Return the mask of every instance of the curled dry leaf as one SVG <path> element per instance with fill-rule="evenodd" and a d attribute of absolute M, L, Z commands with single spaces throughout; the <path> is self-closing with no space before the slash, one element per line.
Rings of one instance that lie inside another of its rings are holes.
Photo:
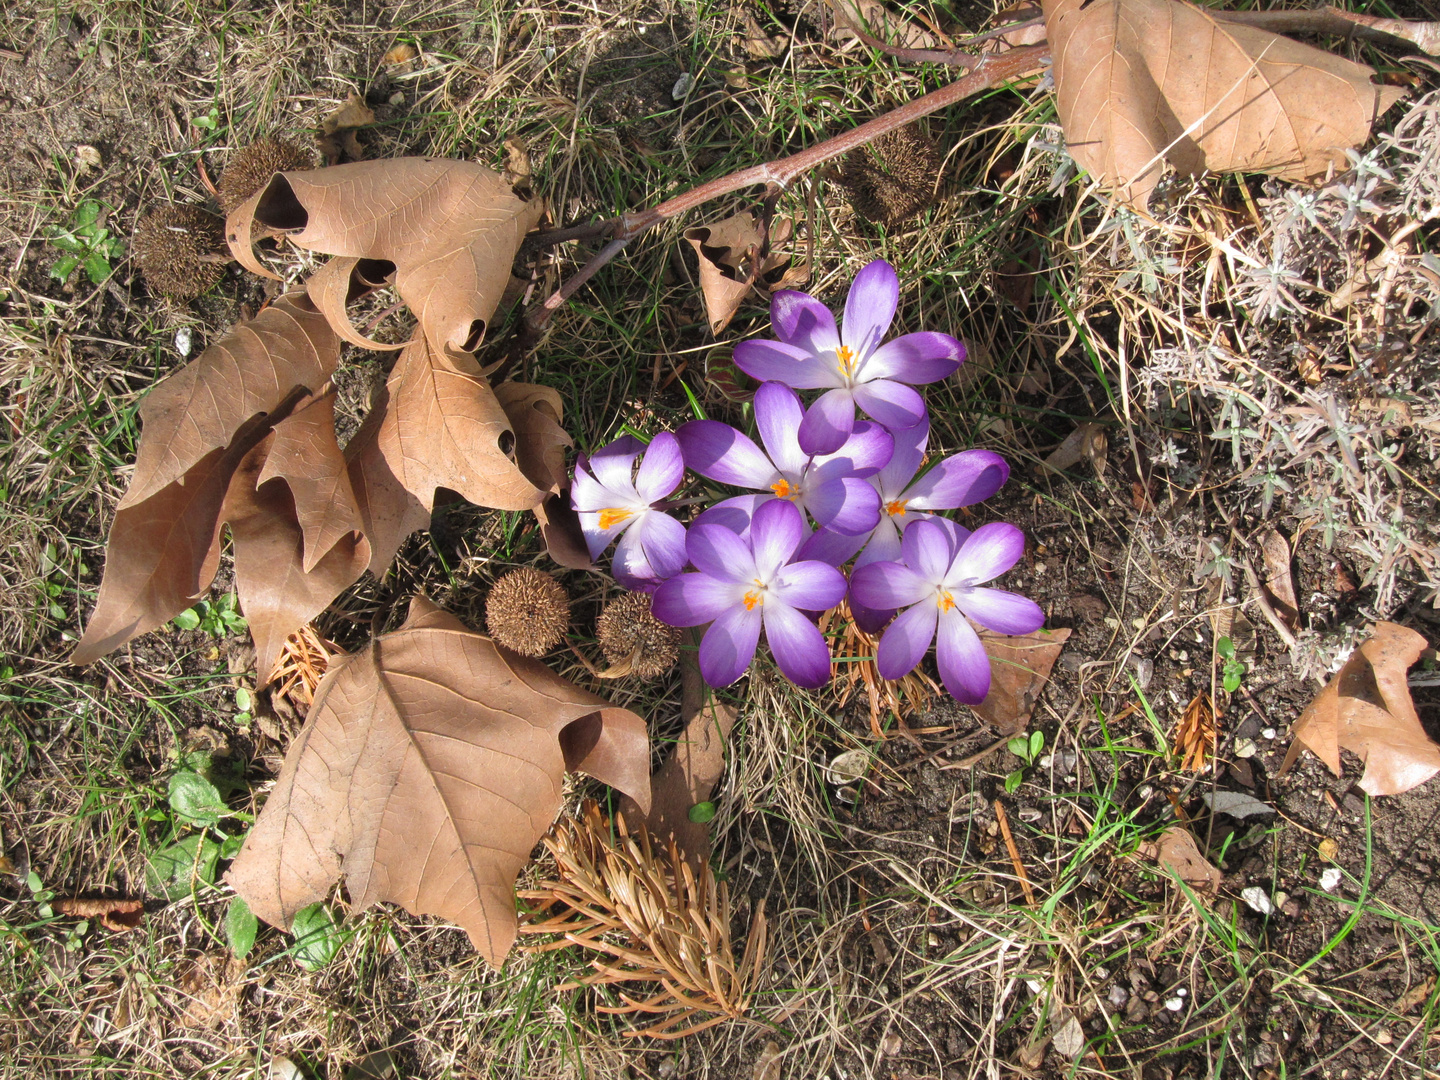
<path fill-rule="evenodd" d="M 673 838 L 692 870 L 698 874 L 710 857 L 710 833 L 708 823 L 691 821 L 689 814 L 691 807 L 708 800 L 725 769 L 727 744 L 736 719 L 736 710 L 717 700 L 701 676 L 693 653 L 685 653 L 682 662 L 682 716 L 687 722 L 683 733 L 650 784 L 652 803 L 647 814 L 637 813 L 638 807 L 624 802 L 621 807 L 632 820 L 643 820 L 650 834 L 663 842 Z"/>
<path fill-rule="evenodd" d="M 143 901 L 134 899 L 100 899 L 68 898 L 56 901 L 54 907 L 59 913 L 74 917 L 99 920 L 102 926 L 113 932 L 125 932 L 138 928 L 143 917 Z"/>
<path fill-rule="evenodd" d="M 1372 635 L 1356 651 L 1296 721 L 1292 731 L 1294 741 L 1280 772 L 1289 769 L 1302 746 L 1314 752 L 1338 777 L 1341 773 L 1340 749 L 1350 750 L 1365 762 L 1365 771 L 1358 786 L 1371 796 L 1398 794 L 1420 785 L 1440 771 L 1440 747 L 1428 737 L 1420 721 L 1409 690 L 1406 673 L 1428 647 L 1424 637 L 1410 629 L 1388 622 L 1379 622 Z"/>
<path fill-rule="evenodd" d="M 1171 871 L 1178 878 L 1198 891 L 1212 894 L 1218 890 L 1222 880 L 1221 872 L 1204 858 L 1189 830 L 1179 827 L 1171 827 L 1164 832 L 1155 845 L 1142 845 L 1142 853 L 1155 859 L 1159 865 Z"/>
<path fill-rule="evenodd" d="M 1291 572 L 1291 550 L 1289 542 L 1278 530 L 1270 529 L 1262 537 L 1261 546 L 1267 578 L 1265 586 L 1268 598 L 1276 613 L 1292 631 L 1299 628 L 1298 602 Z"/>
<path fill-rule="evenodd" d="M 316 138 L 316 145 L 331 165 L 345 157 L 358 162 L 365 157 L 364 145 L 359 142 L 355 129 L 374 123 L 377 117 L 358 93 L 351 92 L 344 103 L 322 120 Z"/>
<path fill-rule="evenodd" d="M 413 914 L 432 914 L 463 926 L 477 950 L 499 967 L 515 938 L 514 879 L 560 809 L 563 772 L 581 770 L 623 791 L 648 810 L 648 742 L 643 719 L 569 683 L 543 665 L 505 652 L 423 598 L 416 598 L 404 627 L 375 639 L 365 651 L 332 662 L 301 734 L 292 743 L 278 781 L 226 878 L 260 919 L 287 928 L 299 908 L 324 899 L 343 872 L 356 911 L 380 901 L 396 902 Z"/>
<path fill-rule="evenodd" d="M 751 289 L 765 277 L 790 262 L 790 256 L 777 254 L 770 250 L 771 243 L 784 241 L 790 233 L 789 222 L 781 222 L 768 231 L 755 211 L 742 211 L 723 220 L 685 229 L 684 236 L 697 254 L 701 287 L 711 332 L 718 335 L 731 321 Z"/>
<path fill-rule="evenodd" d="M 225 230 L 233 254 L 242 265 L 263 276 L 275 277 L 258 259 L 250 239 L 252 219 L 308 250 L 365 261 L 393 264 L 395 289 L 415 314 L 423 332 L 435 349 L 450 355 L 475 351 L 510 281 L 512 261 L 525 234 L 536 224 L 544 208 L 541 200 L 522 201 L 498 173 L 474 163 L 446 159 L 400 158 L 277 174 L 267 186 L 229 215 Z"/>
<path fill-rule="evenodd" d="M 1025 636 L 1005 636 L 983 632 L 980 637 L 991 662 L 992 682 L 986 698 L 972 709 L 1002 736 L 1008 736 L 1026 729 L 1040 694 L 1047 682 L 1052 668 L 1071 632 L 1067 629 L 1039 630 Z"/>
<path fill-rule="evenodd" d="M 1098 423 L 1087 421 L 1081 423 L 1063 442 L 1050 453 L 1044 462 L 1034 468 L 1036 473 L 1042 476 L 1050 472 L 1057 473 L 1062 472 L 1083 460 L 1090 463 L 1098 478 L 1104 479 L 1108 456 L 1108 438 L 1105 427 Z"/>
<path fill-rule="evenodd" d="M 1070 153 L 1096 180 L 1113 189 L 1121 200 L 1143 210 L 1166 162 L 1185 176 L 1203 172 L 1258 171 L 1293 181 L 1323 176 L 1330 165 L 1345 166 L 1345 150 L 1366 142 L 1375 119 L 1405 94 L 1401 88 L 1372 84 L 1373 69 L 1259 28 L 1228 22 L 1204 9 L 1176 0 L 1043 0 L 1047 34 L 1053 52 L 1056 105 Z"/>

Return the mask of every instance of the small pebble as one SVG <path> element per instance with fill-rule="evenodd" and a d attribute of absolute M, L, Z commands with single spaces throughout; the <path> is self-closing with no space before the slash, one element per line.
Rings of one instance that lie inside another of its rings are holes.
<path fill-rule="evenodd" d="M 1263 888 L 1256 886 L 1252 886 L 1242 890 L 1241 897 L 1252 910 L 1263 915 L 1273 914 L 1274 906 Z"/>
<path fill-rule="evenodd" d="M 1271 727 L 1267 727 L 1261 732 L 1262 736 L 1268 740 L 1272 740 L 1276 738 L 1277 733 L 1275 728 Z"/>
<path fill-rule="evenodd" d="M 391 106 L 402 106 L 405 102 L 405 96 L 403 92 L 398 91 L 391 95 L 388 101 Z"/>
<path fill-rule="evenodd" d="M 1041 811 L 1035 808 L 1027 808 L 1019 810 L 1018 814 L 1020 820 L 1027 823 L 1038 822 L 1041 818 Z"/>
<path fill-rule="evenodd" d="M 193 341 L 193 336 L 191 328 L 187 326 L 182 326 L 176 332 L 174 340 L 175 349 L 182 358 L 188 357 L 192 349 Z"/>
<path fill-rule="evenodd" d="M 1183 999 L 1177 996 L 1165 1000 L 1164 1005 L 1166 1009 L 1173 1012 L 1177 1012 L 1182 1009 L 1184 1004 Z"/>
<path fill-rule="evenodd" d="M 1117 983 L 1111 987 L 1108 996 L 1108 1000 L 1112 1007 L 1119 1008 L 1123 1007 L 1129 999 L 1129 993 L 1125 988 Z"/>
<path fill-rule="evenodd" d="M 1176 995 L 1182 998 L 1188 996 L 1188 989 L 1183 987 L 1176 989 Z"/>
<path fill-rule="evenodd" d="M 1289 894 L 1282 890 L 1277 890 L 1273 897 L 1273 905 L 1277 908 L 1283 908 L 1289 899 Z"/>
<path fill-rule="evenodd" d="M 1320 876 L 1319 883 L 1321 888 L 1328 893 L 1334 891 L 1339 885 L 1343 876 L 1343 871 L 1338 867 L 1329 867 L 1324 870 Z"/>
<path fill-rule="evenodd" d="M 1241 758 L 1249 758 L 1254 757 L 1257 752 L 1257 747 L 1253 740 L 1249 739 L 1241 739 L 1236 742 L 1233 752 L 1236 757 Z"/>
<path fill-rule="evenodd" d="M 684 99 L 690 91 L 694 83 L 694 78 L 690 73 L 686 72 L 681 74 L 674 84 L 671 93 L 672 99 L 678 102 Z"/>

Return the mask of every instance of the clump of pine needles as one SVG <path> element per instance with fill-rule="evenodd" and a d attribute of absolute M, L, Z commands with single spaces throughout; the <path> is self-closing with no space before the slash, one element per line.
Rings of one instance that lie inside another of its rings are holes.
<path fill-rule="evenodd" d="M 591 964 L 596 971 L 558 989 L 613 985 L 622 1005 L 596 1005 L 597 1011 L 654 1021 L 627 1031 L 627 1035 L 678 1039 L 747 1014 L 763 969 L 767 937 L 763 901 L 756 907 L 739 964 L 735 961 L 730 932 L 731 912 L 728 891 L 706 864 L 697 878 L 672 839 L 657 853 L 643 824 L 636 835 L 628 833 L 622 816 L 616 815 L 612 829 L 593 800 L 587 800 L 577 817 L 563 820 L 543 842 L 555 861 L 555 878 L 519 895 L 544 903 L 542 911 L 521 922 L 521 933 L 561 935 L 559 940 L 531 947 L 543 951 L 575 945 L 598 954 Z M 646 994 L 638 995 L 623 989 L 628 984 L 649 984 Z"/>
<path fill-rule="evenodd" d="M 832 684 L 838 705 L 844 706 L 863 684 L 868 699 L 872 731 L 876 738 L 886 738 L 881 722 L 888 713 L 895 714 L 899 734 L 909 734 L 904 722 L 908 716 L 923 713 L 942 693 L 941 686 L 917 668 L 898 680 L 886 680 L 879 673 L 877 665 L 878 635 L 870 635 L 858 627 L 852 618 L 847 603 L 821 617 L 820 627 L 830 640 L 833 660 Z"/>

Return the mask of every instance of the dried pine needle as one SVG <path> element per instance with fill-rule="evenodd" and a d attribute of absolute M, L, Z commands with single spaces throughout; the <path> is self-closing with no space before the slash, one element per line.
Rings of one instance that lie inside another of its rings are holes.
<path fill-rule="evenodd" d="M 520 922 L 521 933 L 561 935 L 558 940 L 530 947 L 537 952 L 576 945 L 599 954 L 591 962 L 595 972 L 563 987 L 614 985 L 622 1006 L 596 1005 L 597 1011 L 654 1020 L 625 1034 L 665 1039 L 680 1038 L 747 1014 L 763 967 L 766 936 L 763 902 L 755 909 L 742 958 L 736 964 L 730 934 L 731 908 L 726 884 L 716 882 L 707 864 L 697 879 L 672 839 L 657 853 L 644 826 L 632 836 L 618 815 L 612 829 L 593 800 L 587 800 L 577 818 L 563 820 L 543 842 L 555 860 L 557 877 L 519 895 L 542 902 L 547 910 Z M 619 989 L 626 984 L 651 984 L 645 995 Z"/>

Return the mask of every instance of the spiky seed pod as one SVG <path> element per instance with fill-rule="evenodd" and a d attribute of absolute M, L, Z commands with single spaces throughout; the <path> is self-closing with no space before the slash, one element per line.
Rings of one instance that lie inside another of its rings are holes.
<path fill-rule="evenodd" d="M 560 643 L 570 623 L 570 602 L 565 590 L 553 576 L 530 567 L 523 567 L 501 576 L 490 591 L 486 604 L 486 621 L 490 634 L 497 643 L 514 652 L 534 658 L 542 657 Z"/>
<path fill-rule="evenodd" d="M 296 143 L 267 136 L 232 154 L 220 178 L 217 191 L 222 209 L 227 215 L 267 183 L 276 172 L 313 168 L 314 157 L 308 149 Z"/>
<path fill-rule="evenodd" d="M 223 262 L 207 261 L 207 256 L 226 254 L 223 220 L 201 209 L 189 206 L 165 205 L 152 210 L 138 221 L 132 238 L 131 249 L 148 284 L 153 291 L 179 299 L 192 299 L 216 284 L 223 275 Z"/>
<path fill-rule="evenodd" d="M 917 126 L 912 125 L 878 137 L 872 145 L 883 166 L 877 165 L 864 150 L 854 152 L 847 157 L 839 177 L 840 184 L 846 188 L 856 213 L 874 223 L 890 227 L 919 214 L 933 201 L 935 180 L 942 163 L 934 144 Z"/>
<path fill-rule="evenodd" d="M 618 669 L 628 664 L 628 672 L 643 680 L 658 679 L 673 668 L 678 659 L 681 631 L 661 622 L 651 612 L 651 595 L 643 593 L 626 593 L 606 605 L 597 622 L 597 639 L 607 660 Z"/>

